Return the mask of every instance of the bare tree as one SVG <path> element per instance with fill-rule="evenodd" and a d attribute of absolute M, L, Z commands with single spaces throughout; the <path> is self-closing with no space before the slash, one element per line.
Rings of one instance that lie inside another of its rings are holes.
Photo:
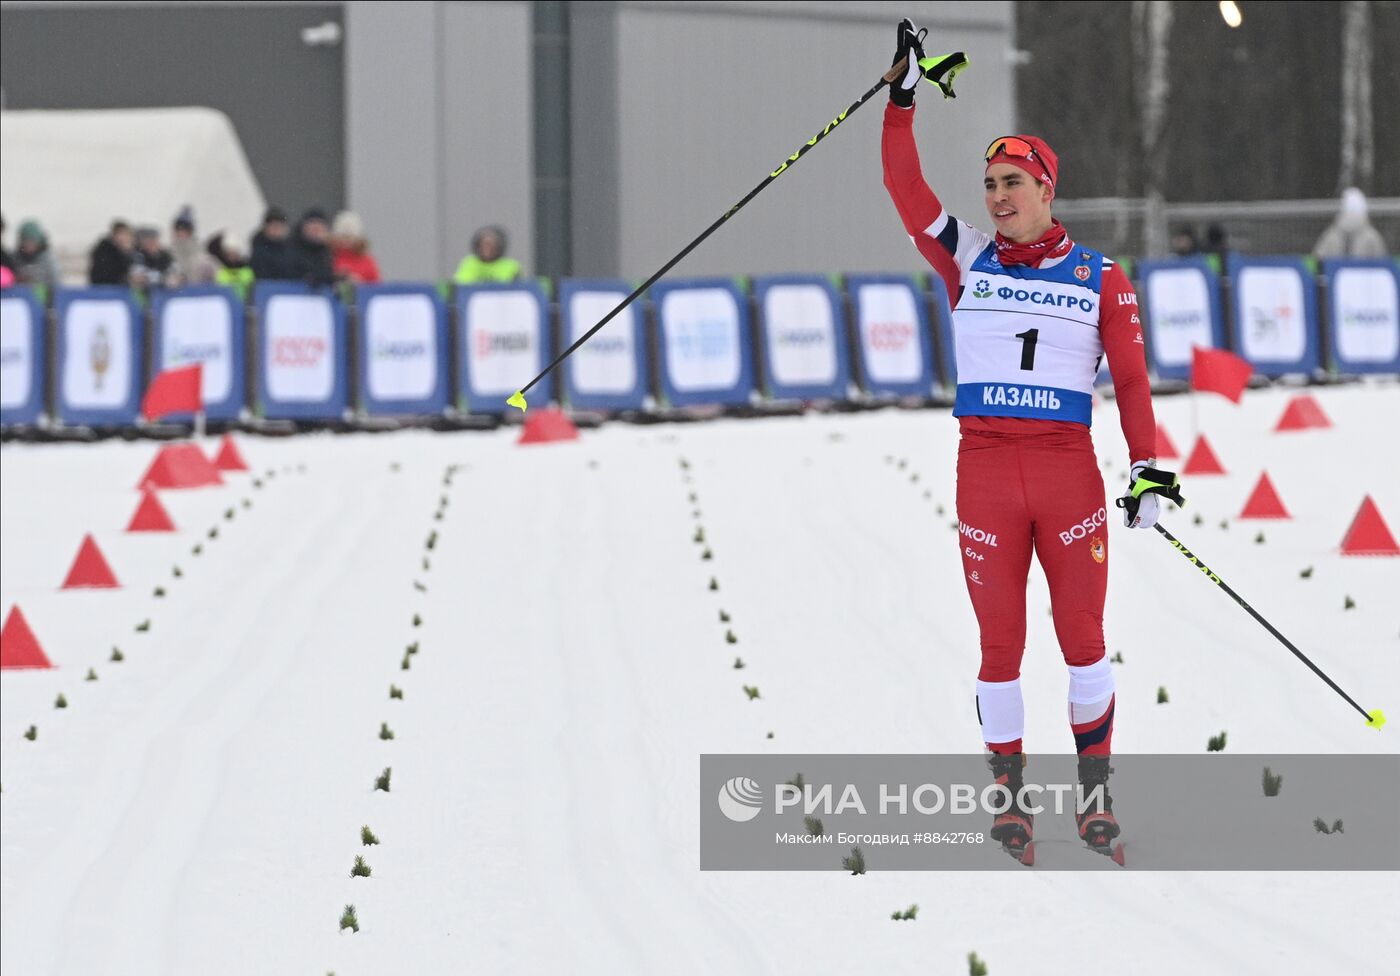
<path fill-rule="evenodd" d="M 1169 39 L 1173 17 L 1171 0 L 1134 0 L 1132 7 L 1132 39 L 1137 78 L 1136 90 L 1142 156 L 1144 209 L 1143 254 L 1149 257 L 1161 256 L 1167 252 L 1167 233 L 1164 202 L 1164 190 L 1166 182 L 1166 144 L 1162 137 L 1170 91 L 1168 71 Z"/>
<path fill-rule="evenodd" d="M 1372 21 L 1371 4 L 1366 0 L 1351 0 L 1343 4 L 1341 112 L 1341 155 L 1338 190 L 1354 185 L 1370 193 L 1374 166 L 1374 126 L 1372 108 Z"/>

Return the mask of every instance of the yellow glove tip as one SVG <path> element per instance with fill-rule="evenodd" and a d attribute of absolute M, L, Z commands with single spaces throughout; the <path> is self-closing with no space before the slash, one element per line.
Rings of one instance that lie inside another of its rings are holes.
<path fill-rule="evenodd" d="M 1385 725 L 1386 719 L 1382 711 L 1380 709 L 1369 711 L 1367 725 L 1378 730 Z"/>
<path fill-rule="evenodd" d="M 507 404 L 517 408 L 523 412 L 527 410 L 527 402 L 522 391 L 516 391 L 512 396 L 507 399 Z"/>

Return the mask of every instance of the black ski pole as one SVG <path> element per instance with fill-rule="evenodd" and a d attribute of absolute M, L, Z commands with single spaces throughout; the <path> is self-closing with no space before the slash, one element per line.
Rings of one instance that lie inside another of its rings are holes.
<path fill-rule="evenodd" d="M 508 399 L 507 403 L 525 412 L 527 405 L 524 394 L 560 364 L 755 197 L 886 85 L 896 80 L 907 68 L 907 59 L 900 59 L 878 82 L 810 139 L 738 202 L 722 215 L 559 355 L 532 379 Z M 924 76 L 938 86 L 946 97 L 953 97 L 952 82 L 969 61 L 961 51 L 950 54 L 919 60 Z"/>
<path fill-rule="evenodd" d="M 1154 527 L 1174 547 L 1202 571 L 1209 580 L 1218 586 L 1354 708 L 1366 718 L 1367 725 L 1378 730 L 1384 725 L 1386 720 L 1382 711 L 1378 709 L 1367 712 L 1326 674 L 1281 633 L 1255 610 L 1217 575 L 1202 562 L 1182 543 L 1159 523 Z"/>

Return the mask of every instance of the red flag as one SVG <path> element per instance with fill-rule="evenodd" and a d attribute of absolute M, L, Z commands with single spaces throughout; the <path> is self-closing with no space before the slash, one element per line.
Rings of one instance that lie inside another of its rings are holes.
<path fill-rule="evenodd" d="M 143 397 L 141 408 L 142 415 L 149 419 L 154 420 L 171 413 L 195 413 L 202 410 L 202 367 L 199 362 L 190 365 L 165 370 L 156 376 Z"/>
<path fill-rule="evenodd" d="M 1192 363 L 1190 384 L 1193 389 L 1217 392 L 1238 404 L 1254 370 L 1248 361 L 1228 351 L 1194 346 L 1192 352 Z"/>

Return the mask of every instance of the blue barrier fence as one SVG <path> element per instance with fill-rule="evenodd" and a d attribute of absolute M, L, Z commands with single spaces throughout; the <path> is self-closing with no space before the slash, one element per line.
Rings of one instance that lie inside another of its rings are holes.
<path fill-rule="evenodd" d="M 229 421 L 249 416 L 330 423 L 363 416 L 503 415 L 506 398 L 617 304 L 633 287 L 622 280 L 561 280 L 556 302 L 541 282 L 456 288 L 449 299 L 432 283 L 361 286 L 347 305 L 335 291 L 288 283 L 259 283 L 246 310 L 231 289 L 207 287 L 155 292 L 149 301 L 120 288 L 58 289 L 49 310 L 26 288 L 7 289 L 0 298 L 0 419 L 7 430 L 50 419 L 60 425 L 133 426 L 149 377 L 169 366 L 201 361 L 207 417 Z M 572 409 L 614 412 L 693 406 L 742 406 L 767 400 L 865 402 L 889 397 L 945 397 L 956 383 L 956 354 L 948 296 L 938 275 L 780 276 L 744 280 L 706 279 L 663 281 L 613 320 L 530 395 L 531 404 L 561 402 Z M 1263 376 L 1400 373 L 1400 266 L 1389 260 L 1328 260 L 1317 275 L 1298 257 L 1233 258 L 1220 277 L 1201 259 L 1140 262 L 1135 272 L 1150 372 L 1159 382 L 1187 379 L 1193 346 L 1234 349 Z"/>

